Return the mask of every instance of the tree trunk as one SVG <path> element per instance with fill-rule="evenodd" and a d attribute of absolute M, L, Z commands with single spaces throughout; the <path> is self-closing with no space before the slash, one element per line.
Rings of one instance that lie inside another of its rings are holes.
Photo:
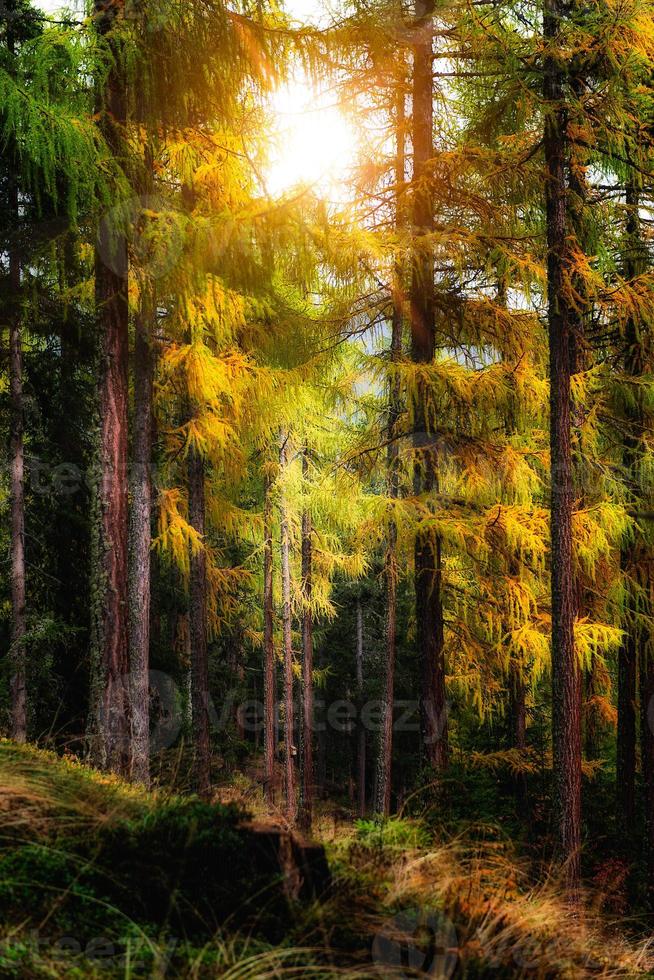
<path fill-rule="evenodd" d="M 567 226 L 580 252 L 587 253 L 589 245 L 589 231 L 587 215 L 589 203 L 589 188 L 586 176 L 587 155 L 582 148 L 571 142 L 568 152 L 568 191 L 566 196 Z M 568 307 L 570 366 L 571 377 L 588 369 L 588 347 L 586 339 L 589 316 L 592 312 L 588 296 L 586 283 L 582 275 L 573 274 L 571 279 L 576 302 Z M 583 428 L 585 420 L 585 406 L 580 403 L 571 406 L 571 423 L 573 439 L 573 496 L 579 508 L 585 505 L 588 491 L 592 492 L 592 477 L 587 471 L 588 455 L 583 443 Z M 579 684 L 580 709 L 584 732 L 586 756 L 590 759 L 597 756 L 597 710 L 593 700 L 595 694 L 596 675 L 595 660 L 593 655 L 588 671 L 580 671 Z M 584 610 L 592 607 L 592 597 L 586 589 L 582 570 L 577 569 L 575 585 L 575 616 L 581 616 Z M 573 73 L 570 82 L 576 100 L 583 104 L 585 89 L 579 77 Z M 584 680 L 586 684 L 585 701 L 583 695 Z"/>
<path fill-rule="evenodd" d="M 366 734 L 362 719 L 364 688 L 363 662 L 364 658 L 363 613 L 361 599 L 357 596 L 356 613 L 356 674 L 358 711 L 357 734 L 357 752 L 358 814 L 361 819 L 365 816 L 366 808 Z"/>
<path fill-rule="evenodd" d="M 290 823 L 295 823 L 297 809 L 295 775 L 295 767 L 293 683 L 293 660 L 291 618 L 290 549 L 287 504 L 283 491 L 280 500 L 280 536 L 282 579 L 282 606 L 284 657 L 284 733 L 285 755 L 285 781 L 287 816 Z M 280 448 L 280 468 L 282 479 L 288 462 L 287 443 L 288 436 L 282 433 Z"/>
<path fill-rule="evenodd" d="M 191 694 L 194 767 L 193 771 L 194 787 L 203 800 L 211 797 L 211 763 L 207 629 L 206 609 L 207 603 L 206 553 L 203 540 L 203 546 L 195 552 L 191 548 L 190 561 L 190 580 L 189 619 L 191 646 Z M 189 523 L 204 539 L 205 531 L 205 469 L 203 457 L 195 449 L 191 449 L 188 457 Z"/>
<path fill-rule="evenodd" d="M 641 653 L 640 664 L 640 693 L 641 715 L 640 721 L 641 739 L 641 759 L 644 788 L 646 875 L 646 902 L 649 909 L 654 909 L 654 732 L 653 728 L 654 716 L 654 660 L 650 650 L 645 650 Z"/>
<path fill-rule="evenodd" d="M 594 700 L 597 695 L 597 671 L 594 653 L 591 657 L 589 668 L 584 673 L 585 688 L 584 711 L 584 750 L 586 759 L 595 761 L 599 756 L 599 743 L 600 733 L 597 710 Z"/>
<path fill-rule="evenodd" d="M 549 53 L 545 60 L 544 97 L 549 104 L 545 120 L 544 148 L 547 175 L 545 188 L 548 258 L 548 316 L 550 367 L 551 526 L 552 671 L 552 707 L 555 802 L 559 858 L 564 862 L 570 897 L 575 897 L 579 883 L 581 831 L 581 697 L 580 674 L 574 642 L 575 594 L 572 548 L 573 483 L 571 440 L 571 386 L 570 313 L 564 278 L 566 255 L 565 117 L 561 106 L 563 97 L 562 70 L 556 53 Z M 555 45 L 562 11 L 558 0 L 547 0 L 544 15 L 544 34 L 547 44 Z"/>
<path fill-rule="evenodd" d="M 625 636 L 619 655 L 618 666 L 616 785 L 618 805 L 618 820 L 625 839 L 633 838 L 635 815 L 636 731 L 636 697 L 638 649 L 645 637 L 639 636 L 635 598 L 630 594 Z M 642 240 L 639 216 L 639 192 L 635 175 L 631 174 L 627 181 L 625 198 L 626 210 L 626 250 L 624 268 L 625 277 L 630 280 L 643 271 L 647 260 Z M 630 497 L 637 503 L 640 498 L 638 474 L 638 461 L 642 448 L 644 425 L 639 389 L 635 391 L 636 407 L 628 416 L 623 448 L 623 465 Z M 651 667 L 643 662 L 641 677 L 646 685 L 641 691 L 643 706 L 643 778 L 648 806 L 646 814 L 646 832 L 649 851 L 654 854 L 654 818 L 649 818 L 650 807 L 654 799 L 654 770 L 645 764 L 645 759 L 654 757 L 654 748 L 650 743 L 650 725 L 647 715 L 648 708 L 645 687 L 650 686 Z M 632 316 L 626 324 L 624 364 L 625 373 L 632 378 L 639 378 L 644 370 L 642 346 L 636 321 Z M 621 569 L 625 576 L 638 577 L 639 567 L 643 557 L 643 543 L 639 541 L 623 547 L 621 554 Z M 648 860 L 648 869 L 654 864 L 654 857 Z M 654 893 L 654 885 L 650 885 L 650 892 Z"/>
<path fill-rule="evenodd" d="M 385 654 L 382 699 L 382 713 L 375 800 L 375 811 L 386 818 L 390 812 L 392 784 L 394 680 L 396 651 L 397 615 L 397 527 L 393 513 L 388 526 L 384 574 L 386 593 Z M 388 493 L 392 502 L 399 498 L 398 450 L 396 429 L 401 410 L 399 379 L 392 375 L 389 386 L 388 447 L 387 457 Z M 396 227 L 401 228 L 403 210 L 400 200 L 405 184 L 405 96 L 402 78 L 402 87 L 397 100 L 396 125 Z M 402 354 L 403 314 L 403 281 L 402 268 L 398 262 L 394 271 L 390 358 L 392 367 L 400 361 Z"/>
<path fill-rule="evenodd" d="M 127 467 L 128 447 L 128 355 L 127 244 L 123 232 L 111 228 L 109 221 L 102 221 L 99 229 L 95 255 L 95 303 L 100 352 L 98 405 L 99 427 L 96 498 L 93 535 L 90 732 L 92 756 L 100 767 L 121 773 L 129 771 L 129 726 L 127 685 L 128 663 L 128 491 Z M 123 159 L 123 128 L 126 116 L 126 95 L 118 52 L 110 66 L 98 102 L 101 132 L 116 159 Z M 110 35 L 116 18 L 122 9 L 122 0 L 108 4 L 101 0 L 95 0 L 95 27 L 101 35 Z"/>
<path fill-rule="evenodd" d="M 523 753 L 526 748 L 526 685 L 521 670 L 515 663 L 511 670 L 510 682 L 512 734 L 514 747 Z M 526 777 L 524 771 L 516 773 L 515 782 L 515 790 L 518 809 L 523 810 L 526 804 L 527 792 Z"/>
<path fill-rule="evenodd" d="M 9 324 L 11 424 L 10 439 L 11 481 L 11 535 L 10 550 L 11 572 L 11 670 L 10 682 L 11 700 L 12 738 L 21 744 L 27 740 L 27 727 L 26 650 L 25 646 L 26 626 L 25 522 L 24 507 L 24 434 L 23 376 L 21 310 L 20 298 L 21 282 L 20 258 L 16 247 L 12 248 L 9 257 L 9 284 L 10 294 L 8 298 Z M 18 190 L 15 181 L 10 180 L 10 211 L 19 221 Z"/>
<path fill-rule="evenodd" d="M 391 520 L 388 530 L 385 566 L 386 596 L 386 619 L 385 630 L 386 652 L 384 668 L 382 703 L 382 721 L 377 779 L 376 810 L 381 816 L 387 817 L 390 812 L 392 784 L 394 682 L 396 646 L 397 618 L 397 580 L 398 576 L 396 551 L 397 545 L 397 529 L 395 522 Z"/>
<path fill-rule="evenodd" d="M 299 825 L 307 833 L 311 832 L 313 816 L 314 792 L 313 726 L 313 624 L 311 608 L 312 592 L 312 527 L 311 514 L 305 506 L 302 516 L 302 590 L 303 598 L 302 631 L 303 658 L 302 669 L 303 710 L 302 731 L 302 777 L 299 816 Z M 305 482 L 308 477 L 308 455 L 305 447 L 303 455 L 303 475 Z"/>
<path fill-rule="evenodd" d="M 134 395 L 134 428 L 132 446 L 129 576 L 129 643 L 130 665 L 131 777 L 148 787 L 150 781 L 149 746 L 149 672 L 150 632 L 152 487 L 151 473 L 152 433 L 153 355 L 151 330 L 155 303 L 148 287 L 144 285 L 141 306 L 135 322 L 135 345 L 133 365 Z"/>
<path fill-rule="evenodd" d="M 276 717 L 274 631 L 273 600 L 273 552 L 271 482 L 268 474 L 264 472 L 264 594 L 263 598 L 264 610 L 264 793 L 266 802 L 271 807 L 274 803 L 276 745 Z"/>
<path fill-rule="evenodd" d="M 433 156 L 433 53 L 432 46 L 433 0 L 416 0 L 416 20 L 420 26 L 414 49 L 413 94 L 413 198 L 414 254 L 411 289 L 411 325 L 412 359 L 417 363 L 432 363 L 435 351 L 435 319 L 433 247 L 428 237 L 434 228 L 433 195 L 428 165 Z M 445 770 L 448 760 L 448 744 L 445 687 L 444 638 L 441 586 L 441 540 L 431 530 L 418 530 L 415 543 L 416 630 L 421 682 L 420 712 L 423 749 L 427 763 L 437 770 Z M 415 395 L 414 419 L 416 459 L 415 466 L 415 493 L 428 493 L 436 488 L 437 452 L 425 403 L 426 393 L 421 385 Z"/>
<path fill-rule="evenodd" d="M 626 634 L 619 653 L 618 666 L 618 678 L 616 780 L 616 785 L 618 804 L 618 823 L 623 839 L 628 840 L 633 837 L 635 816 L 636 730 L 636 704 L 637 650 L 635 632 L 633 625 Z M 645 782 L 649 778 L 645 775 Z"/>
<path fill-rule="evenodd" d="M 151 572 L 152 481 L 152 450 L 154 433 L 153 414 L 153 397 L 156 305 L 153 286 L 146 269 L 141 269 L 140 306 L 135 322 L 135 341 L 133 363 L 134 407 L 130 493 L 129 556 L 129 654 L 130 674 L 131 778 L 146 786 L 150 784 L 149 695 Z M 144 180 L 142 189 L 145 194 L 152 193 L 154 166 L 152 146 L 148 141 L 144 151 Z"/>

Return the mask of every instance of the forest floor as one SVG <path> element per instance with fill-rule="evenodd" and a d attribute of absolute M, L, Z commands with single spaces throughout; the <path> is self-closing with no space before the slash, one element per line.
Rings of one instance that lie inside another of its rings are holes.
<path fill-rule="evenodd" d="M 568 909 L 556 878 L 534 867 L 501 832 L 485 829 L 437 839 L 426 822 L 416 818 L 392 819 L 384 824 L 354 820 L 342 807 L 320 800 L 314 836 L 325 846 L 332 884 L 319 899 L 289 900 L 275 874 L 255 856 L 241 816 L 246 813 L 259 823 L 281 826 L 284 814 L 264 811 L 255 764 L 243 774 L 223 780 L 213 807 L 160 790 L 150 794 L 51 753 L 2 741 L 0 745 L 0 977 L 225 977 L 238 980 L 292 976 L 377 978 L 382 977 L 645 977 L 654 967 L 650 943 L 626 933 L 624 918 L 614 914 L 599 890 L 585 895 L 581 909 Z"/>

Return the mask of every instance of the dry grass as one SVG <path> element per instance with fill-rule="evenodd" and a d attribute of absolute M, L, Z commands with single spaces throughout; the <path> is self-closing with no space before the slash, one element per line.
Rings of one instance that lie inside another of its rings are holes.
<path fill-rule="evenodd" d="M 338 859 L 350 881 L 360 878 L 372 903 L 382 907 L 382 915 L 358 908 L 363 943 L 385 928 L 387 920 L 403 908 L 440 909 L 455 923 L 461 965 L 476 963 L 479 969 L 492 975 L 579 980 L 587 978 L 627 978 L 654 975 L 654 941 L 630 940 L 624 920 L 613 920 L 602 914 L 603 896 L 597 890 L 583 894 L 578 906 L 571 907 L 566 901 L 562 882 L 553 868 L 537 874 L 528 862 L 519 858 L 509 843 L 460 839 L 443 844 L 416 848 L 396 847 L 391 844 L 359 846 L 352 819 L 346 812 L 328 804 L 318 804 L 313 832 Z M 255 774 L 240 776 L 218 795 L 247 807 L 261 819 L 271 819 Z M 281 825 L 285 821 L 281 807 L 271 817 Z M 479 838 L 494 837 L 481 832 Z M 369 976 L 380 976 L 374 969 Z"/>
<path fill-rule="evenodd" d="M 585 894 L 578 905 L 570 906 L 565 900 L 561 882 L 551 873 L 535 884 L 529 867 L 517 860 L 508 845 L 483 843 L 472 845 L 460 840 L 440 846 L 411 851 L 396 855 L 386 870 L 387 887 L 381 902 L 391 915 L 401 908 L 439 909 L 449 918 L 456 930 L 459 959 L 463 965 L 475 963 L 490 971 L 499 969 L 502 976 L 580 980 L 587 978 L 623 978 L 648 976 L 654 968 L 654 950 L 650 941 L 629 941 L 620 922 L 610 922 L 597 911 L 602 905 L 596 894 Z"/>
<path fill-rule="evenodd" d="M 328 902 L 309 914 L 293 948 L 270 949 L 244 943 L 242 938 L 213 937 L 203 949 L 177 950 L 175 967 L 165 975 L 193 978 L 220 976 L 233 980 L 302 976 L 319 978 L 407 976 L 375 965 L 369 951 L 375 935 L 379 935 L 402 909 L 434 909 L 449 919 L 456 931 L 459 975 L 542 978 L 603 979 L 654 976 L 654 944 L 628 939 L 623 922 L 612 922 L 601 912 L 602 896 L 596 892 L 585 894 L 579 908 L 567 905 L 561 884 L 553 872 L 539 874 L 506 843 L 489 842 L 490 833 L 439 844 L 416 821 L 398 821 L 399 836 L 369 833 L 362 842 L 347 811 L 326 803 L 317 807 L 315 833 L 335 858 L 336 886 Z M 4 838 L 40 840 L 63 834 L 92 834 L 113 821 L 137 816 L 165 795 L 150 794 L 93 771 L 71 758 L 62 760 L 48 752 L 0 741 L 0 832 Z M 62 977 L 139 976 L 119 965 L 110 971 L 82 960 L 78 963 L 24 951 L 28 973 L 4 970 L 2 940 L 15 950 L 20 946 L 20 925 L 0 938 L 0 973 L 7 976 Z M 249 773 L 216 790 L 217 800 L 237 803 L 258 819 L 285 824 L 283 808 L 271 813 L 264 802 L 256 773 Z M 355 938 L 359 967 L 353 972 L 328 961 L 345 962 L 338 952 L 331 956 L 331 938 L 344 925 Z M 159 953 L 155 943 L 148 939 L 150 960 L 156 965 Z M 409 945 L 416 940 L 409 934 L 403 941 Z"/>
<path fill-rule="evenodd" d="M 51 752 L 37 749 L 32 746 L 20 746 L 3 739 L 0 742 L 0 823 L 3 835 L 27 837 L 46 837 L 54 833 L 71 833 L 89 832 L 117 819 L 132 817 L 152 803 L 153 797 L 137 787 L 132 787 L 115 777 L 102 774 L 86 766 L 73 757 L 61 759 Z"/>

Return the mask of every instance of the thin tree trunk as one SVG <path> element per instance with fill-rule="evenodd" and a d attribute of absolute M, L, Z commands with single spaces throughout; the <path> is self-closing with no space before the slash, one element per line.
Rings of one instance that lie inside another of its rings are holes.
<path fill-rule="evenodd" d="M 640 722 L 641 744 L 641 759 L 644 789 L 645 827 L 646 882 L 646 902 L 649 909 L 654 909 L 654 732 L 653 728 L 654 710 L 654 661 L 651 650 L 647 649 L 640 654 L 640 697 L 641 715 Z"/>
<path fill-rule="evenodd" d="M 597 759 L 599 755 L 599 733 L 597 710 L 594 700 L 597 693 L 596 660 L 592 654 L 589 667 L 585 672 L 584 678 L 585 682 L 584 715 L 584 749 L 586 759 L 591 760 Z"/>
<path fill-rule="evenodd" d="M 229 685 L 227 695 L 232 705 L 231 714 L 234 727 L 240 741 L 246 741 L 246 730 L 244 712 L 244 705 L 248 693 L 245 677 L 244 661 L 245 653 L 244 648 L 243 625 L 242 621 L 237 621 L 229 638 L 229 652 L 227 660 L 229 675 Z"/>
<path fill-rule="evenodd" d="M 290 824 L 295 822 L 297 811 L 295 769 L 293 682 L 293 661 L 291 617 L 290 548 L 287 503 L 283 491 L 280 498 L 280 537 L 282 584 L 282 608 L 284 659 L 284 733 L 285 755 L 285 783 L 287 815 Z M 280 467 L 282 479 L 288 462 L 287 445 L 287 435 L 282 433 L 280 448 Z"/>
<path fill-rule="evenodd" d="M 9 321 L 11 430 L 10 437 L 11 480 L 11 541 L 10 545 L 11 575 L 11 673 L 10 681 L 12 730 L 12 738 L 21 744 L 27 740 L 26 650 L 25 646 L 26 626 L 25 522 L 24 505 L 24 424 L 22 335 L 20 296 L 21 282 L 20 259 L 17 249 L 12 247 L 9 257 Z M 18 192 L 16 182 L 11 180 L 9 192 L 11 212 L 18 221 Z"/>
<path fill-rule="evenodd" d="M 302 706 L 303 710 L 302 729 L 302 777 L 299 816 L 299 824 L 305 832 L 311 833 L 313 816 L 314 796 L 313 717 L 313 622 L 311 609 L 312 591 L 312 524 L 310 511 L 305 507 L 302 516 L 302 591 L 303 597 L 302 630 L 303 659 L 302 668 Z M 308 455 L 306 447 L 303 454 L 303 474 L 305 482 L 308 477 Z"/>
<path fill-rule="evenodd" d="M 616 783 L 618 806 L 618 821 L 623 839 L 628 840 L 633 837 L 635 816 L 636 731 L 636 712 L 637 650 L 635 629 L 632 625 L 626 633 L 619 653 L 618 666 L 618 677 Z M 645 781 L 654 777 L 645 775 Z"/>
<path fill-rule="evenodd" d="M 128 358 L 127 243 L 124 235 L 105 221 L 100 224 L 95 257 L 95 301 L 100 350 L 99 375 L 99 430 L 96 501 L 93 533 L 91 668 L 90 730 L 92 756 L 100 767 L 126 774 L 129 768 L 129 701 L 127 692 L 128 656 Z M 103 92 L 99 94 L 100 129 L 110 149 L 119 160 L 123 155 L 123 128 L 126 116 L 126 95 L 120 60 L 118 55 L 107 71 Z M 122 9 L 122 0 L 109 4 L 96 0 L 94 9 L 96 28 L 101 35 L 110 35 L 115 21 Z"/>
<path fill-rule="evenodd" d="M 634 597 L 630 595 L 628 603 L 629 620 L 619 655 L 618 668 L 616 784 L 618 807 L 618 818 L 625 840 L 633 838 L 635 815 L 637 652 L 643 638 L 639 634 Z M 639 193 L 635 178 L 632 174 L 626 184 L 626 251 L 624 267 L 626 279 L 632 279 L 642 270 L 643 248 L 641 237 L 639 215 Z M 645 686 L 641 691 L 643 706 L 643 778 L 648 805 L 646 813 L 646 833 L 649 851 L 654 852 L 654 820 L 650 807 L 654 800 L 654 768 L 645 764 L 647 758 L 654 759 L 654 748 L 650 743 L 650 725 L 647 719 L 647 701 L 645 688 L 651 686 L 649 666 L 644 663 L 642 669 Z M 623 447 L 623 463 L 630 494 L 636 502 L 639 497 L 637 466 L 644 428 L 642 408 L 638 403 L 640 396 L 636 389 L 636 410 L 629 419 Z M 642 346 L 636 321 L 631 317 L 626 324 L 624 365 L 627 376 L 638 378 L 643 372 Z M 642 555 L 642 542 L 637 543 L 623 547 L 621 554 L 621 569 L 625 576 L 636 576 Z M 654 862 L 653 858 L 648 861 L 648 868 Z M 649 890 L 654 893 L 654 885 Z"/>
<path fill-rule="evenodd" d="M 276 714 L 273 591 L 273 560 L 272 515 L 271 482 L 268 472 L 264 472 L 264 594 L 263 598 L 264 610 L 264 795 L 269 806 L 274 805 L 276 741 Z"/>
<path fill-rule="evenodd" d="M 556 52 L 545 58 L 544 96 L 548 104 L 545 125 L 544 146 L 547 175 L 545 188 L 548 256 L 548 310 L 550 377 L 551 525 L 552 675 L 552 708 L 555 803 L 559 858 L 565 863 L 566 878 L 570 897 L 576 897 L 580 873 L 581 815 L 581 760 L 580 673 L 574 646 L 575 590 L 572 553 L 573 486 L 571 434 L 571 386 L 570 313 L 565 291 L 564 270 L 566 254 L 565 118 L 561 107 L 563 96 L 562 71 Z M 555 45 L 562 11 L 558 0 L 547 0 L 544 15 L 544 33 L 547 44 Z"/>
<path fill-rule="evenodd" d="M 395 672 L 397 620 L 397 525 L 392 514 L 388 527 L 384 573 L 386 594 L 385 653 L 382 700 L 382 713 L 376 785 L 375 811 L 386 818 L 390 812 L 392 785 L 394 684 Z M 389 387 L 389 399 L 387 468 L 389 497 L 393 502 L 399 498 L 398 451 L 396 429 L 401 410 L 399 377 L 391 376 Z M 405 182 L 405 95 L 403 84 L 397 100 L 396 123 L 396 225 L 399 229 L 403 223 L 403 207 L 400 202 Z M 394 271 L 390 358 L 392 366 L 398 364 L 402 355 L 403 313 L 403 283 L 402 268 L 398 262 Z"/>
<path fill-rule="evenodd" d="M 386 613 L 385 636 L 386 645 L 384 669 L 382 704 L 382 720 L 377 780 L 376 811 L 386 818 L 390 813 L 392 786 L 393 730 L 394 685 L 397 623 L 397 581 L 398 575 L 396 551 L 397 547 L 397 527 L 392 519 L 388 529 L 385 568 L 386 594 Z"/>
<path fill-rule="evenodd" d="M 191 644 L 191 691 L 194 768 L 193 772 L 195 789 L 202 798 L 209 799 L 211 795 L 211 764 L 207 627 L 207 603 L 206 552 L 204 546 L 190 554 L 190 583 L 189 620 Z M 205 533 L 205 469 L 203 457 L 194 449 L 190 449 L 188 460 L 189 510 L 189 523 L 203 538 Z"/>
<path fill-rule="evenodd" d="M 589 231 L 587 214 L 589 205 L 589 187 L 586 175 L 587 154 L 583 148 L 573 143 L 569 147 L 567 210 L 567 224 L 579 250 L 586 253 L 589 246 Z M 586 338 L 591 309 L 586 282 L 581 274 L 572 274 L 572 285 L 575 295 L 574 305 L 570 305 L 567 312 L 569 325 L 570 373 L 574 376 L 588 369 L 588 346 Z M 585 405 L 579 403 L 572 405 L 571 424 L 576 440 L 573 455 L 573 496 L 580 508 L 585 505 L 587 492 L 592 486 L 592 477 L 587 474 L 587 455 L 583 442 L 585 415 Z M 580 709 L 583 725 L 586 755 L 590 759 L 597 756 L 597 710 L 594 702 L 596 675 L 595 659 L 593 655 L 588 670 L 580 671 L 579 686 Z M 580 617 L 593 601 L 586 589 L 582 570 L 577 570 L 575 585 L 575 615 Z M 575 98 L 582 104 L 585 90 L 579 77 L 573 73 L 570 82 Z M 585 700 L 582 686 L 585 680 Z"/>
<path fill-rule="evenodd" d="M 156 551 L 150 554 L 150 593 L 151 597 L 150 606 L 150 647 L 155 651 L 160 650 L 162 643 L 162 626 L 161 603 L 157 600 L 160 592 L 161 570 L 160 557 Z M 153 447 L 157 441 L 156 430 L 153 435 Z M 156 523 L 156 512 L 153 516 L 153 523 Z"/>
<path fill-rule="evenodd" d="M 520 752 L 524 752 L 527 746 L 526 739 L 526 686 L 522 673 L 517 664 L 513 664 L 511 671 L 510 683 L 511 705 L 511 714 L 513 743 Z M 518 809 L 521 810 L 525 807 L 527 794 L 526 778 L 523 770 L 516 774 L 515 781 L 515 790 Z"/>
<path fill-rule="evenodd" d="M 357 754 L 358 814 L 361 819 L 365 816 L 366 808 L 366 734 L 362 719 L 362 713 L 364 689 L 364 675 L 363 671 L 364 649 L 363 620 L 363 611 L 360 597 L 357 597 L 356 612 L 356 673 L 358 710 L 357 737 Z"/>
<path fill-rule="evenodd" d="M 413 86 L 413 223 L 416 236 L 411 289 L 411 324 L 412 358 L 416 363 L 428 364 L 433 361 L 435 350 L 435 320 L 433 248 L 428 238 L 434 229 L 433 196 L 428 165 L 433 156 L 433 53 L 432 46 L 433 0 L 416 0 L 416 19 L 420 27 L 414 49 Z M 430 530 L 418 530 L 415 543 L 416 633 L 420 668 L 421 691 L 420 704 L 422 743 L 426 761 L 436 770 L 445 770 L 448 760 L 448 744 L 445 687 L 444 638 L 441 585 L 441 539 Z M 426 393 L 421 384 L 415 395 L 414 423 L 416 436 L 415 491 L 428 493 L 436 488 L 437 453 L 425 403 Z"/>

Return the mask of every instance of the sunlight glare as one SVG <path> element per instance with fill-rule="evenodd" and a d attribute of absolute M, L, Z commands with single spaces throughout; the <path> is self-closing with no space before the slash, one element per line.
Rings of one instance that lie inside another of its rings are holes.
<path fill-rule="evenodd" d="M 347 175 L 354 162 L 356 151 L 356 137 L 345 116 L 327 95 L 316 90 L 308 80 L 298 80 L 278 89 L 271 100 L 275 123 L 275 143 L 267 176 L 268 190 L 274 197 L 301 187 L 309 186 L 318 192 L 343 201 L 348 195 Z"/>

